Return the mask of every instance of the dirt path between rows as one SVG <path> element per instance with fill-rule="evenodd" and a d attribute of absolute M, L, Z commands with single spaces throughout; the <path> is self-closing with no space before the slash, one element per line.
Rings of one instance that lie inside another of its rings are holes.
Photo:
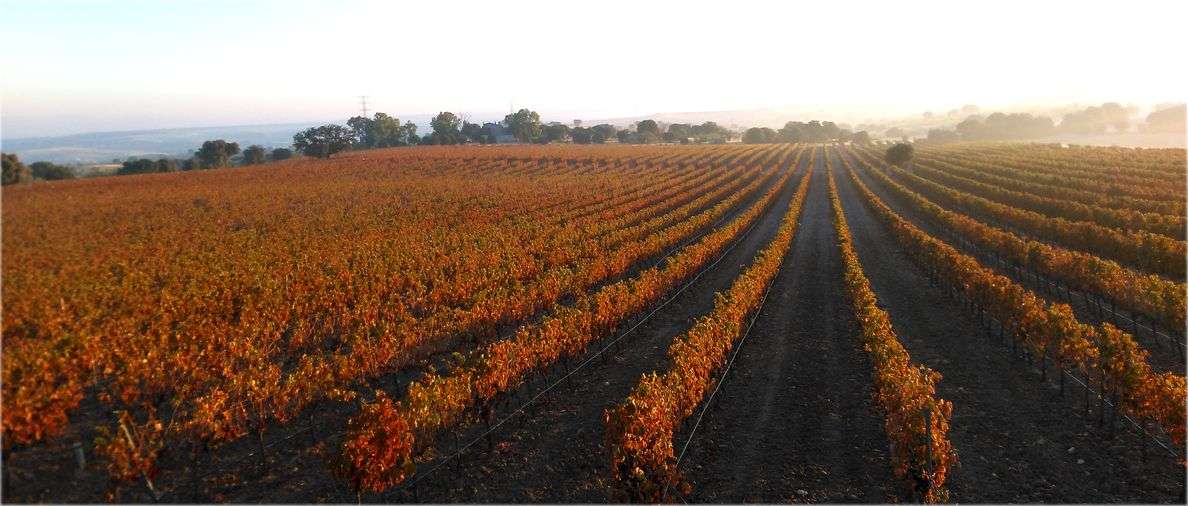
<path fill-rule="evenodd" d="M 673 338 L 689 328 L 698 316 L 709 312 L 713 306 L 715 292 L 727 289 L 732 281 L 775 234 L 802 174 L 793 177 L 753 229 L 714 267 L 638 328 L 603 360 L 596 360 L 574 374 L 569 380 L 543 396 L 538 403 L 492 434 L 492 450 L 488 452 L 486 442 L 471 447 L 460 458 L 420 481 L 415 495 L 410 491 L 398 491 L 376 498 L 384 501 L 453 502 L 528 502 L 577 503 L 606 502 L 609 498 L 609 455 L 604 446 L 603 410 L 624 399 L 643 374 L 665 366 L 667 348 Z M 461 437 L 463 442 L 481 434 L 486 426 L 479 424 Z M 496 416 L 498 420 L 507 415 L 506 411 Z"/>
<path fill-rule="evenodd" d="M 835 173 L 841 198 L 863 268 L 879 300 L 889 313 L 895 330 L 915 362 L 934 368 L 944 376 L 937 387 L 939 395 L 955 404 L 950 435 L 962 461 L 948 481 L 955 502 L 1175 502 L 1184 487 L 1183 470 L 1164 454 L 1152 450 L 1146 464 L 1142 461 L 1139 442 L 1126 434 L 1110 439 L 1108 430 L 1097 426 L 1096 417 L 1086 418 L 1080 414 L 1082 393 L 1070 387 L 1062 400 L 1056 385 L 1039 382 L 1039 372 L 995 338 L 989 338 L 966 311 L 940 288 L 930 287 L 925 276 L 871 212 L 844 171 Z M 835 167 L 842 168 L 835 156 Z"/>
<path fill-rule="evenodd" d="M 882 416 L 872 403 L 871 364 L 858 336 L 856 324 L 841 285 L 842 269 L 822 159 L 818 156 L 794 244 L 772 286 L 767 299 L 725 382 L 692 442 L 682 468 L 695 488 L 689 502 L 889 502 L 895 498 Z M 683 444 L 689 435 L 681 434 L 676 443 Z"/>
<path fill-rule="evenodd" d="M 1049 301 L 1064 302 L 1070 305 L 1080 322 L 1097 325 L 1107 321 L 1132 334 L 1138 343 L 1149 352 L 1148 363 L 1158 372 L 1170 371 L 1181 375 L 1185 374 L 1184 348 L 1177 343 L 1181 339 L 1163 328 L 1155 327 L 1165 336 L 1158 338 L 1152 336 L 1148 319 L 1139 317 L 1143 324 L 1136 330 L 1132 314 L 1123 308 L 1116 308 L 1120 315 L 1130 315 L 1126 318 L 1113 318 L 1098 314 L 1079 293 L 1068 298 L 1059 290 L 1054 290 L 1051 280 L 1042 276 L 1038 279 L 1013 269 L 1007 268 L 989 253 L 988 249 L 954 240 L 939 227 L 897 198 L 870 177 L 860 170 L 868 187 L 882 198 L 887 205 L 922 229 L 964 253 L 973 256 L 986 266 L 1022 285 Z M 981 219 L 950 206 L 941 206 L 945 209 L 966 215 L 988 225 L 1011 231 L 1022 237 L 1028 236 L 994 221 Z M 851 166 L 856 166 L 853 161 L 858 158 L 850 154 Z M 1033 240 L 1047 242 L 1038 238 L 1028 237 Z"/>

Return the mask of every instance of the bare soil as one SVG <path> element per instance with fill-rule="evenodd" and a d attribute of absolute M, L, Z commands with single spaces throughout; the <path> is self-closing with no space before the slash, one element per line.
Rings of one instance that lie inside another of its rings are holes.
<path fill-rule="evenodd" d="M 862 265 L 881 304 L 888 310 L 895 330 L 915 362 L 929 366 L 943 375 L 937 394 L 955 404 L 949 437 L 959 452 L 960 464 L 948 482 L 954 501 L 979 503 L 1050 502 L 1085 503 L 1124 502 L 1166 503 L 1182 502 L 1185 476 L 1173 458 L 1152 445 L 1144 461 L 1142 440 L 1118 423 L 1113 433 L 1107 423 L 1100 425 L 1095 401 L 1088 416 L 1083 415 L 1083 391 L 1068 385 L 1063 397 L 1054 382 L 1040 382 L 1040 371 L 1021 356 L 1013 353 L 1010 344 L 988 335 L 969 312 L 942 287 L 930 287 L 928 279 L 863 202 L 851 180 L 841 171 L 836 174 L 840 195 Z"/>
<path fill-rule="evenodd" d="M 882 503 L 896 500 L 882 415 L 872 401 L 872 366 L 860 340 L 852 310 L 841 286 L 842 268 L 822 158 L 818 158 L 794 243 L 755 323 L 694 439 L 682 467 L 694 486 L 689 502 L 775 502 Z M 688 441 L 688 433 L 677 438 L 678 446 Z"/>
<path fill-rule="evenodd" d="M 415 490 L 398 490 L 373 499 L 378 501 L 457 502 L 513 502 L 582 503 L 611 501 L 616 497 L 610 487 L 609 454 L 606 450 L 602 412 L 624 399 L 643 374 L 666 366 L 666 351 L 672 339 L 691 327 L 697 317 L 712 310 L 715 292 L 724 290 L 773 237 L 788 206 L 799 179 L 797 175 L 788 184 L 755 226 L 716 264 L 647 319 L 615 347 L 577 371 L 564 382 L 548 392 L 485 439 L 418 483 Z M 486 426 L 480 423 L 459 436 L 463 445 L 486 432 Z M 496 415 L 496 420 L 507 417 L 529 398 L 527 393 L 512 408 Z M 454 454 L 456 445 L 444 445 L 441 449 L 444 455 Z"/>

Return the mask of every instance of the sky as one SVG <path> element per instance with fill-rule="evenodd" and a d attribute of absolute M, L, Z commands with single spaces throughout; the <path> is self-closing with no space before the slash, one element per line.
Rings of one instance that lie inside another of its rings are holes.
<path fill-rule="evenodd" d="M 0 137 L 13 138 L 116 130 L 343 120 L 359 112 L 358 95 L 368 95 L 370 109 L 405 117 L 448 110 L 477 117 L 496 117 L 512 107 L 537 109 L 546 120 L 600 119 L 674 112 L 810 107 L 887 117 L 946 110 L 973 102 L 984 109 L 1112 101 L 1145 105 L 1186 100 L 1188 73 L 1183 62 L 1185 2 L 939 1 L 750 2 L 741 0 L 706 2 L 597 1 L 593 2 L 452 1 L 447 2 L 115 0 L 101 1 L 0 1 Z"/>

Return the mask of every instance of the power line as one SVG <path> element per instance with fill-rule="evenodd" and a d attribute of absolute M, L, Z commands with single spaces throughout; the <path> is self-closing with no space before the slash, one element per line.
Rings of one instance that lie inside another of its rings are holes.
<path fill-rule="evenodd" d="M 364 118 L 368 117 L 368 107 L 367 102 L 368 96 L 364 95 L 359 96 L 360 102 L 361 114 Z"/>

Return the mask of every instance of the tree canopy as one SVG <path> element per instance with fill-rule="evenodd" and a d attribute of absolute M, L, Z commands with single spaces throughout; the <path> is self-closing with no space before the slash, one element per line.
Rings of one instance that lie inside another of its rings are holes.
<path fill-rule="evenodd" d="M 567 125 L 559 123 L 551 123 L 543 127 L 542 132 L 542 138 L 547 142 L 562 142 L 570 138 L 571 129 Z"/>
<path fill-rule="evenodd" d="M 56 180 L 73 179 L 77 176 L 71 167 L 54 164 L 50 162 L 40 161 L 29 165 L 33 179 L 50 180 Z"/>
<path fill-rule="evenodd" d="M 963 140 L 992 140 L 1029 139 L 1053 135 L 1056 131 L 1051 118 L 1023 113 L 1016 113 L 1008 114 L 997 112 L 984 118 L 974 115 L 956 125 L 955 129 Z"/>
<path fill-rule="evenodd" d="M 1186 107 L 1183 103 L 1175 106 L 1165 107 L 1157 110 L 1149 114 L 1146 119 L 1145 129 L 1154 132 L 1161 132 L 1184 133 L 1186 124 Z"/>
<path fill-rule="evenodd" d="M 774 143 L 779 142 L 780 134 L 776 131 L 767 127 L 753 127 L 746 130 L 742 137 L 742 142 L 749 144 Z"/>
<path fill-rule="evenodd" d="M 911 144 L 905 143 L 897 143 L 887 149 L 885 156 L 885 161 L 889 164 L 900 166 L 911 161 L 914 154 L 914 148 Z"/>
<path fill-rule="evenodd" d="M 207 168 L 218 168 L 225 167 L 229 164 L 230 158 L 239 153 L 240 149 L 238 143 L 232 142 L 228 142 L 222 139 L 204 141 L 199 150 L 195 153 L 195 157 L 201 161 L 202 167 Z"/>
<path fill-rule="evenodd" d="M 618 129 L 614 126 L 609 124 L 600 124 L 590 127 L 592 131 L 592 143 L 602 143 L 609 139 L 617 138 Z"/>
<path fill-rule="evenodd" d="M 431 120 L 430 125 L 432 129 L 432 144 L 459 144 L 465 142 L 465 138 L 462 133 L 461 128 L 463 123 L 461 119 L 451 112 L 440 112 Z"/>
<path fill-rule="evenodd" d="M 521 109 L 515 113 L 506 115 L 502 124 L 511 131 L 512 135 L 521 142 L 532 142 L 541 136 L 542 132 L 542 128 L 539 115 L 537 112 L 526 109 Z"/>
<path fill-rule="evenodd" d="M 575 144 L 590 144 L 592 141 L 592 136 L 593 132 L 592 129 L 578 126 L 572 129 L 570 133 L 570 137 Z"/>
<path fill-rule="evenodd" d="M 243 150 L 243 164 L 246 165 L 261 164 L 265 162 L 267 157 L 265 148 L 259 145 L 252 145 Z"/>
<path fill-rule="evenodd" d="M 328 158 L 332 155 L 350 148 L 356 138 L 355 133 L 352 129 L 337 124 L 329 124 L 321 126 L 310 128 L 295 135 L 293 145 L 295 149 L 308 156 L 313 156 L 319 158 Z"/>
<path fill-rule="evenodd" d="M 178 165 L 176 161 L 169 159 L 162 158 L 155 161 L 148 159 L 139 159 L 126 161 L 122 165 L 115 173 L 117 175 L 126 175 L 156 173 L 169 172 L 174 172 L 178 170 Z"/>
<path fill-rule="evenodd" d="M 670 142 L 688 143 L 689 139 L 693 137 L 692 125 L 688 124 L 670 124 L 667 129 L 664 135 L 665 141 Z"/>
<path fill-rule="evenodd" d="M 1130 124 L 1130 116 L 1132 111 L 1117 103 L 1104 103 L 1100 106 L 1090 106 L 1083 110 L 1065 114 L 1058 128 L 1063 132 L 1084 135 L 1105 133 L 1111 130 L 1118 132 L 1128 131 Z"/>
<path fill-rule="evenodd" d="M 2 185 L 8 185 L 30 181 L 32 178 L 32 174 L 29 168 L 20 161 L 16 154 L 10 153 L 2 153 L 0 156 L 0 165 L 2 165 Z"/>
<path fill-rule="evenodd" d="M 461 133 L 466 142 L 470 142 L 483 144 L 487 143 L 488 132 L 482 125 L 475 123 L 471 123 L 467 121 L 463 121 L 461 129 Z"/>
<path fill-rule="evenodd" d="M 833 122 L 813 120 L 808 122 L 791 121 L 786 123 L 779 131 L 779 139 L 784 142 L 820 142 L 843 141 L 849 140 L 851 133 L 847 130 L 843 129 Z"/>
<path fill-rule="evenodd" d="M 292 150 L 285 148 L 275 148 L 270 154 L 271 160 L 276 161 L 285 160 L 291 158 L 293 154 Z"/>
<path fill-rule="evenodd" d="M 399 119 L 378 111 L 372 118 L 357 116 L 350 118 L 347 123 L 351 130 L 353 147 L 362 149 L 383 148 L 412 145 L 418 144 L 419 139 L 416 134 L 417 126 L 410 122 L 402 124 Z"/>
<path fill-rule="evenodd" d="M 659 126 L 656 121 L 649 119 L 638 122 L 636 127 L 636 131 L 641 137 L 646 136 L 650 138 L 653 137 L 657 139 L 661 138 L 662 133 Z"/>
<path fill-rule="evenodd" d="M 693 136 L 698 142 L 719 143 L 724 143 L 734 136 L 735 132 L 719 125 L 716 122 L 708 121 L 698 125 L 693 125 L 691 129 Z"/>

